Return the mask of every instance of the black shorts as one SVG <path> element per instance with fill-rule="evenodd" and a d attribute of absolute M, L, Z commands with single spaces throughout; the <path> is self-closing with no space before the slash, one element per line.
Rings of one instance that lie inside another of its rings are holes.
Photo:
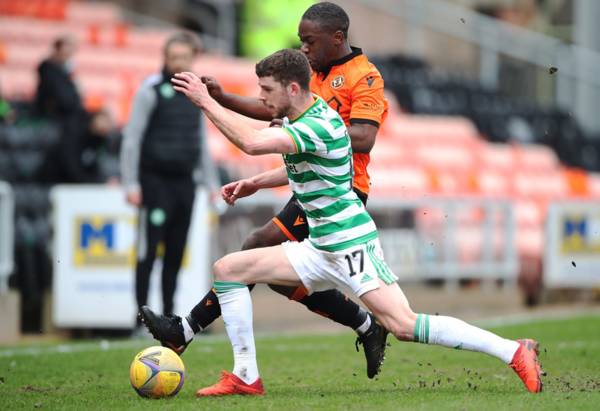
<path fill-rule="evenodd" d="M 301 242 L 302 241 L 309 236 L 308 226 L 305 213 L 296 199 L 292 197 L 280 212 L 273 218 L 273 222 L 279 227 L 289 240 Z M 354 189 L 355 192 L 364 205 L 366 206 L 368 195 L 355 188 Z"/>

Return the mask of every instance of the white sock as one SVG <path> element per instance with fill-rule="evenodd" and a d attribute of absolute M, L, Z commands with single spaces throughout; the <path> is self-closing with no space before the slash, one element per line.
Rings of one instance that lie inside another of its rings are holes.
<path fill-rule="evenodd" d="M 371 318 L 367 313 L 366 318 L 366 320 L 357 328 L 354 330 L 360 335 L 362 335 L 367 332 L 369 328 L 371 325 Z"/>
<path fill-rule="evenodd" d="M 461 320 L 452 317 L 444 316 L 435 316 L 424 314 L 419 314 L 415 325 L 414 336 L 414 341 L 423 343 L 440 345 L 451 348 L 482 352 L 498 358 L 507 364 L 511 362 L 515 353 L 519 347 L 519 343 L 515 341 L 502 338 L 490 332 L 468 324 Z"/>
<path fill-rule="evenodd" d="M 221 308 L 222 316 L 228 336 L 232 345 L 234 357 L 234 366 L 233 373 L 248 384 L 254 383 L 259 377 L 256 359 L 255 343 L 253 333 L 253 321 L 252 302 L 249 289 L 245 284 L 234 282 L 219 282 L 215 281 L 214 285 Z"/>
<path fill-rule="evenodd" d="M 184 336 L 186 343 L 190 342 L 194 337 L 195 333 L 188 321 L 185 317 L 182 319 L 182 323 L 184 334 Z"/>

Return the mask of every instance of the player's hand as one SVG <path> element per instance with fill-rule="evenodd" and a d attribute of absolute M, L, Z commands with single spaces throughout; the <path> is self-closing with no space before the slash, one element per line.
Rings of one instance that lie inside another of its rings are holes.
<path fill-rule="evenodd" d="M 204 108 L 211 99 L 212 99 L 205 84 L 200 79 L 200 78 L 193 73 L 189 72 L 183 72 L 175 74 L 171 81 L 174 85 L 174 89 L 181 92 L 189 98 L 191 102 L 201 108 Z"/>
<path fill-rule="evenodd" d="M 142 195 L 140 190 L 139 189 L 137 190 L 132 190 L 127 192 L 126 195 L 126 202 L 130 204 L 137 207 L 141 206 L 142 202 Z"/>
<path fill-rule="evenodd" d="M 258 189 L 257 185 L 253 183 L 250 179 L 245 179 L 230 183 L 222 187 L 221 191 L 221 195 L 223 199 L 226 203 L 230 205 L 234 205 L 237 199 L 249 196 L 255 193 Z"/>
<path fill-rule="evenodd" d="M 210 76 L 202 76 L 201 79 L 202 83 L 206 85 L 208 91 L 211 96 L 212 97 L 219 102 L 223 99 L 224 92 L 219 82 L 214 77 Z"/>

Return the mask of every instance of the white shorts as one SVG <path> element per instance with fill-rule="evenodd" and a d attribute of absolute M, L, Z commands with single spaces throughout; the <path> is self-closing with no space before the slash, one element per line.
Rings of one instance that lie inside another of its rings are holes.
<path fill-rule="evenodd" d="M 338 287 L 342 285 L 349 287 L 358 297 L 367 292 L 379 288 L 378 278 L 387 284 L 392 284 L 398 280 L 385 263 L 383 253 L 378 239 L 340 251 L 332 252 L 323 251 L 316 248 L 306 239 L 301 242 L 286 242 L 282 244 L 287 257 L 309 294 L 316 291 L 322 291 Z"/>

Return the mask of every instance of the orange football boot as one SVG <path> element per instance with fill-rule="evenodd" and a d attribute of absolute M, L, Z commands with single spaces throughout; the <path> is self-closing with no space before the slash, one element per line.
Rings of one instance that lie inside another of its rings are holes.
<path fill-rule="evenodd" d="M 534 393 L 538 393 L 542 391 L 542 382 L 541 377 L 543 374 L 538 358 L 539 350 L 539 345 L 537 341 L 530 339 L 516 340 L 521 345 L 515 353 L 509 366 L 514 370 L 525 385 L 528 391 Z"/>
<path fill-rule="evenodd" d="M 261 379 L 259 377 L 253 384 L 247 384 L 237 376 L 227 371 L 222 371 L 220 380 L 214 385 L 200 389 L 196 393 L 196 397 L 233 395 L 263 395 L 265 392 Z"/>

